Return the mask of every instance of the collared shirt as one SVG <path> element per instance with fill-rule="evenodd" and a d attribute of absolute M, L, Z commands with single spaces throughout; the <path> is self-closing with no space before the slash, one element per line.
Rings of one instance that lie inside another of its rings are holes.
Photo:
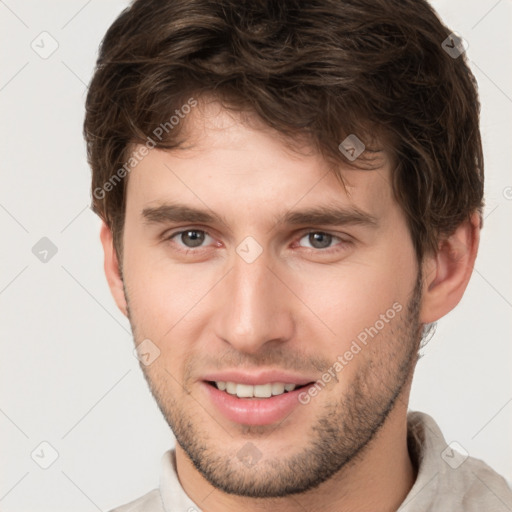
<path fill-rule="evenodd" d="M 504 479 L 481 460 L 468 456 L 460 445 L 447 444 L 438 426 L 429 415 L 419 412 L 408 412 L 408 445 L 411 458 L 418 470 L 416 481 L 398 510 L 400 512 L 512 512 L 512 491 Z M 153 490 L 137 500 L 115 509 L 110 512 L 201 512 L 201 508 L 190 499 L 181 486 L 177 475 L 175 454 L 174 450 L 169 450 L 162 456 L 159 488 Z"/>

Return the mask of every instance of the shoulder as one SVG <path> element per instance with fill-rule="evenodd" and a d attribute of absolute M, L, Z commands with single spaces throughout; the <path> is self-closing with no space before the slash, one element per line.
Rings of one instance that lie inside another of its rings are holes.
<path fill-rule="evenodd" d="M 158 489 L 155 489 L 141 497 L 131 502 L 111 510 L 110 512 L 165 512 L 162 503 L 160 492 Z"/>
<path fill-rule="evenodd" d="M 411 505 L 399 510 L 413 510 L 417 512 L 436 510 L 454 510 L 468 512 L 503 512 L 512 511 L 512 490 L 506 480 L 483 461 L 469 455 L 461 446 L 454 443 L 448 445 L 436 422 L 429 415 L 415 411 L 408 414 L 408 445 L 411 456 L 418 468 L 418 473 L 416 481 L 404 504 Z"/>
<path fill-rule="evenodd" d="M 460 468 L 462 470 L 457 475 L 461 482 L 464 493 L 461 498 L 461 505 L 465 511 L 471 512 L 485 510 L 489 512 L 498 512 L 512 510 L 512 490 L 504 478 L 481 460 L 469 456 L 468 458 Z"/>

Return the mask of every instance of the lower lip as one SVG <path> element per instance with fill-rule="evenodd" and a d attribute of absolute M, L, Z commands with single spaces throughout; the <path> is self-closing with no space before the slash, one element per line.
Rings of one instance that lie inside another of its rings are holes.
<path fill-rule="evenodd" d="M 299 394 L 307 390 L 307 386 L 279 395 L 261 399 L 253 398 L 239 398 L 224 391 L 221 391 L 214 386 L 202 381 L 202 387 L 208 395 L 210 399 L 221 413 L 229 420 L 236 423 L 247 425 L 267 425 L 282 421 L 297 407 L 301 405 L 298 398 Z"/>

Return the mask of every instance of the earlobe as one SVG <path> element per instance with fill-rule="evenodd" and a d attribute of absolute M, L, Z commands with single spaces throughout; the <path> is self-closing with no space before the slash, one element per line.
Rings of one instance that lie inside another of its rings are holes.
<path fill-rule="evenodd" d="M 471 277 L 477 254 L 479 243 L 481 222 L 479 213 L 474 213 L 470 220 L 461 224 L 452 235 L 441 240 L 437 254 L 425 257 L 423 264 L 423 289 L 420 319 L 421 323 L 430 323 L 438 320 L 454 308 L 460 301 Z"/>
<path fill-rule="evenodd" d="M 114 299 L 121 312 L 126 316 L 128 316 L 126 301 L 119 263 L 115 249 L 114 249 L 112 233 L 110 229 L 103 221 L 100 232 L 100 237 L 104 252 L 104 270 L 108 284 Z"/>

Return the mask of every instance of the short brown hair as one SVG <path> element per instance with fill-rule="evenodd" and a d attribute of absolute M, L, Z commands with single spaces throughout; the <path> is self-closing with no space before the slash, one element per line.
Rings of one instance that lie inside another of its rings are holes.
<path fill-rule="evenodd" d="M 102 42 L 95 71 L 87 94 L 84 128 L 88 160 L 92 170 L 92 208 L 112 230 L 118 256 L 122 251 L 126 180 L 117 185 L 113 180 L 126 177 L 128 150 L 133 143 L 146 143 L 159 126 L 167 126 L 165 135 L 155 146 L 168 149 L 180 147 L 183 122 L 174 127 L 169 125 L 170 116 L 193 98 L 211 94 L 229 108 L 256 113 L 266 124 L 291 139 L 305 136 L 327 159 L 361 166 L 364 158 L 352 162 L 337 148 L 347 135 L 354 134 L 363 141 L 381 141 L 395 162 L 392 179 L 395 196 L 406 217 L 419 261 L 426 251 L 436 251 L 441 236 L 452 234 L 455 228 L 483 207 L 483 159 L 479 126 L 479 102 L 474 78 L 463 54 L 457 57 L 446 51 L 442 44 L 451 33 L 424 0 L 135 0 L 111 25 Z"/>

